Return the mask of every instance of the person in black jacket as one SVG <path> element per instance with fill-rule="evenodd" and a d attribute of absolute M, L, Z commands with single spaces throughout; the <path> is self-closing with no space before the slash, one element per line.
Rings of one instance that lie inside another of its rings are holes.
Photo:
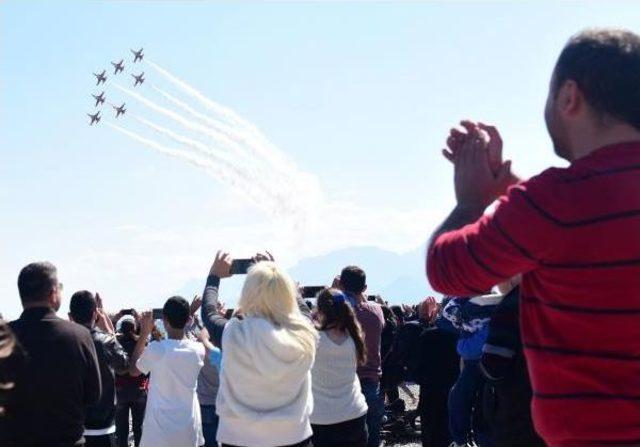
<path fill-rule="evenodd" d="M 74 293 L 71 299 L 69 316 L 71 320 L 89 329 L 94 343 L 100 368 L 102 393 L 100 400 L 87 409 L 84 434 L 87 447 L 115 447 L 115 415 L 116 411 L 115 402 L 115 372 L 122 374 L 129 371 L 130 365 L 129 357 L 117 340 L 110 320 L 101 308 L 99 308 L 95 296 L 90 292 L 85 290 Z"/>
<path fill-rule="evenodd" d="M 149 376 L 144 374 L 138 375 L 132 375 L 129 371 L 125 373 L 116 373 L 116 439 L 118 447 L 129 447 L 129 425 L 130 419 L 134 438 L 134 446 L 139 447 L 141 438 L 143 423 L 147 400 Z M 131 357 L 139 338 L 136 332 L 136 320 L 132 315 L 120 319 L 120 327 L 116 337 L 127 354 Z"/>
<path fill-rule="evenodd" d="M 545 443 L 536 432 L 534 428 L 531 413 L 532 390 L 520 334 L 519 306 L 520 290 L 518 284 L 520 278 L 515 278 L 508 282 L 499 286 L 500 291 L 507 294 L 496 308 L 489 325 L 489 332 L 483 351 L 480 368 L 487 380 L 482 395 L 482 414 L 483 422 L 489 429 L 496 445 L 502 447 L 544 447 Z"/>
<path fill-rule="evenodd" d="M 420 416 L 422 445 L 426 447 L 447 447 L 451 442 L 449 427 L 448 398 L 449 392 L 458 377 L 460 360 L 456 348 L 458 338 L 456 333 L 441 329 L 437 323 L 440 317 L 437 304 L 434 298 L 429 297 L 418 306 L 419 320 L 406 322 L 400 329 L 387 361 L 389 366 L 389 378 L 392 383 L 399 383 L 406 379 L 413 380 L 420 385 L 418 412 Z"/>
<path fill-rule="evenodd" d="M 23 268 L 18 278 L 18 288 L 24 310 L 19 319 L 10 323 L 10 327 L 27 356 L 25 363 L 15 372 L 15 387 L 5 408 L 6 423 L 0 435 L 0 446 L 5 447 L 76 447 L 84 445 L 85 406 L 96 404 L 101 394 L 100 372 L 94 344 L 88 329 L 75 323 L 63 320 L 54 314 L 60 308 L 62 285 L 58 281 L 56 268 L 49 262 L 31 263 Z"/>

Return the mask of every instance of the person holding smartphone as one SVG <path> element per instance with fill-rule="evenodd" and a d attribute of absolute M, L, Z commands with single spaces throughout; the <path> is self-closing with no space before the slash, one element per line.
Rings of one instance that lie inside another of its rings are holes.
<path fill-rule="evenodd" d="M 302 307 L 309 309 L 299 295 L 296 286 L 287 273 L 277 266 L 270 255 L 257 255 L 255 264 L 249 268 L 236 314 L 243 316 L 229 320 L 218 314 L 218 289 L 221 279 L 231 276 L 233 260 L 227 253 L 218 252 L 209 273 L 203 297 L 202 318 L 215 344 L 222 347 L 222 367 L 220 371 L 220 386 L 216 401 L 216 410 L 219 417 L 217 440 L 227 447 L 289 446 L 304 447 L 309 446 L 312 433 L 309 417 L 312 409 L 311 376 L 310 371 L 315 357 L 317 334 L 309 318 L 301 312 Z"/>
<path fill-rule="evenodd" d="M 205 348 L 201 344 L 186 337 L 186 327 L 190 317 L 190 305 L 183 297 L 175 296 L 168 299 L 163 308 L 163 321 L 168 337 L 162 341 L 152 342 L 146 347 L 146 341 L 152 333 L 154 322 L 152 312 L 142 313 L 140 335 L 133 354 L 134 374 L 150 374 L 149 390 L 140 446 L 145 447 L 200 447 L 204 442 L 202 431 L 200 410 L 196 390 L 197 379 L 205 359 Z"/>

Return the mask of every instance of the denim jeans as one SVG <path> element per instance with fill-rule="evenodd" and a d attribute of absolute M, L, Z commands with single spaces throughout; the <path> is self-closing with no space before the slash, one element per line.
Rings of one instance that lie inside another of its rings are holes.
<path fill-rule="evenodd" d="M 205 441 L 204 447 L 217 447 L 217 431 L 219 422 L 219 418 L 217 414 L 215 405 L 200 405 L 201 412 L 202 428 Z"/>
<path fill-rule="evenodd" d="M 379 382 L 366 379 L 360 380 L 362 392 L 365 397 L 366 402 L 368 406 L 367 421 L 368 437 L 369 435 L 367 446 L 370 447 L 379 447 L 380 443 L 380 437 L 382 421 L 384 414 L 384 397 L 381 391 Z"/>
<path fill-rule="evenodd" d="M 464 366 L 455 384 L 451 390 L 449 396 L 448 404 L 449 410 L 449 420 L 451 436 L 456 443 L 463 444 L 469 440 L 470 435 L 473 430 L 476 443 L 481 447 L 490 447 L 491 443 L 488 434 L 480 429 L 478 418 L 480 403 L 479 396 L 484 386 L 484 378 L 479 367 L 479 360 L 464 360 Z M 472 417 L 475 409 L 476 420 Z"/>

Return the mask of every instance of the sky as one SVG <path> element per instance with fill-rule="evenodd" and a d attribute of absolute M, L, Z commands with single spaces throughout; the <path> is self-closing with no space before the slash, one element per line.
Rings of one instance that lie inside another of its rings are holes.
<path fill-rule="evenodd" d="M 617 26 L 639 31 L 640 9 L 633 1 L 405 2 L 133 2 L 28 2 L 3 0 L 0 9 L 0 312 L 13 319 L 21 312 L 16 282 L 20 268 L 34 260 L 48 260 L 57 265 L 67 301 L 75 289 L 99 290 L 111 307 L 156 307 L 193 277 L 205 279 L 215 251 L 224 248 L 240 258 L 268 248 L 288 267 L 305 258 L 348 247 L 373 246 L 400 253 L 419 248 L 454 204 L 451 167 L 439 154 L 450 128 L 466 117 L 498 125 L 505 142 L 505 157 L 513 159 L 514 171 L 526 178 L 548 167 L 565 165 L 553 155 L 542 116 L 551 70 L 564 43 L 574 33 L 586 27 Z M 107 102 L 126 103 L 128 113 L 116 120 L 109 104 L 102 106 L 102 122 L 89 127 L 87 114 L 96 111 L 91 93 L 102 91 L 91 72 L 108 71 Z M 229 133 L 258 142 L 243 152 L 211 140 L 209 123 L 223 123 Z M 175 152 L 170 157 L 110 126 L 109 122 Z M 125 59 L 125 73 L 113 77 L 110 61 Z M 132 93 L 132 73 L 145 72 L 146 82 Z M 144 48 L 145 62 L 133 65 L 130 48 Z M 162 96 L 159 89 L 201 114 L 200 118 Z M 179 116 L 181 122 L 148 106 L 148 101 Z M 213 111 L 209 99 L 236 112 Z M 163 70 L 187 84 L 173 83 Z"/>

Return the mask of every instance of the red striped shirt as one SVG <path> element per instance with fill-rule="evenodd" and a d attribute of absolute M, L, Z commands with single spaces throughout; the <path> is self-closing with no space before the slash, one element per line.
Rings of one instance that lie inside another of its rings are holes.
<path fill-rule="evenodd" d="M 567 446 L 640 442 L 640 142 L 630 142 L 601 148 L 564 169 L 549 169 L 527 181 L 512 187 L 500 201 L 494 213 L 458 230 L 441 235 L 432 246 L 427 257 L 427 275 L 433 287 L 444 294 L 463 296 L 476 294 L 519 273 L 523 273 L 521 292 L 521 322 L 524 345 L 534 392 L 533 415 L 536 429 L 549 445 L 562 447 Z"/>

